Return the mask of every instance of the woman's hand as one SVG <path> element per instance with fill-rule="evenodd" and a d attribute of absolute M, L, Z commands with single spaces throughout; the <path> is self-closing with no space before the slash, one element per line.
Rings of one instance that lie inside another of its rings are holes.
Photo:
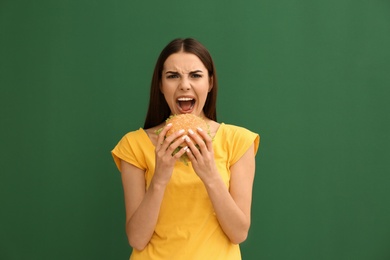
<path fill-rule="evenodd" d="M 174 151 L 183 143 L 186 136 L 182 136 L 185 130 L 180 130 L 169 136 L 165 138 L 167 131 L 171 128 L 172 124 L 167 124 L 158 135 L 155 152 L 156 158 L 155 172 L 154 179 L 160 183 L 166 185 L 169 181 L 172 174 L 175 163 L 186 151 L 187 147 L 181 148 L 177 153 L 173 155 Z"/>
<path fill-rule="evenodd" d="M 167 124 L 159 134 L 157 138 L 155 153 L 156 157 L 155 173 L 148 189 L 145 189 L 145 171 L 140 169 L 133 165 L 121 160 L 121 166 L 122 180 L 124 189 L 126 210 L 126 231 L 130 245 L 137 250 L 142 251 L 149 242 L 155 229 L 166 186 L 170 179 L 172 174 L 174 165 L 177 159 L 186 152 L 183 148 L 173 156 L 171 155 L 179 145 L 184 141 L 182 136 L 185 131 L 178 131 L 165 139 L 166 132 L 170 129 L 171 125 Z"/>
<path fill-rule="evenodd" d="M 188 156 L 196 173 L 200 177 L 203 182 L 207 182 L 211 178 L 218 176 L 217 168 L 215 162 L 214 158 L 214 154 L 212 144 L 212 139 L 205 131 L 198 127 L 197 133 L 190 129 L 189 134 L 193 141 L 193 143 L 190 138 L 184 138 L 187 144 L 189 149 L 186 150 Z"/>
<path fill-rule="evenodd" d="M 237 244 L 241 243 L 246 239 L 250 225 L 250 217 L 252 189 L 255 169 L 254 148 L 253 143 L 241 158 L 230 167 L 231 176 L 228 189 L 218 172 L 214 157 L 212 145 L 212 140 L 205 131 L 198 129 L 197 133 L 191 132 L 189 134 L 193 141 L 186 137 L 186 141 L 189 148 L 186 152 L 196 173 L 200 177 L 204 184 L 211 201 L 219 223 L 225 233 L 232 243 Z M 200 148 L 197 150 L 196 144 Z"/>

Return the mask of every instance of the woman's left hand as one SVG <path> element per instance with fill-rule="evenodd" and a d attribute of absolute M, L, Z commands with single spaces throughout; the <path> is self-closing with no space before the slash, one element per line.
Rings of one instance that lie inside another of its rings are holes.
<path fill-rule="evenodd" d="M 186 152 L 192 164 L 193 169 L 203 182 L 215 212 L 216 216 L 221 227 L 232 243 L 238 244 L 244 241 L 247 237 L 250 224 L 250 218 L 251 200 L 253 180 L 255 171 L 254 144 L 252 144 L 241 158 L 230 167 L 230 174 L 229 187 L 227 187 L 217 169 L 212 144 L 212 138 L 204 131 L 197 129 L 196 133 L 189 131 L 189 135 L 192 139 L 186 138 L 188 148 Z"/>
<path fill-rule="evenodd" d="M 190 160 L 195 171 L 204 183 L 210 178 L 216 177 L 217 173 L 217 169 L 214 158 L 214 154 L 212 144 L 212 139 L 205 131 L 200 128 L 194 130 L 189 129 L 189 136 L 193 139 L 187 138 L 185 139 L 189 149 L 188 148 L 186 152 Z M 196 144 L 198 147 L 197 149 Z"/>

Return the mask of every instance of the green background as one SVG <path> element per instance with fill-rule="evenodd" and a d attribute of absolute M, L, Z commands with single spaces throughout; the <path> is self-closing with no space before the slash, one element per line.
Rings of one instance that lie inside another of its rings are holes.
<path fill-rule="evenodd" d="M 125 133 L 142 126 L 146 112 L 152 71 L 159 52 L 172 39 L 178 37 L 195 37 L 207 46 L 215 60 L 219 78 L 218 121 L 243 126 L 261 134 L 262 141 L 257 158 L 257 168 L 254 189 L 252 225 L 248 239 L 242 245 L 243 259 L 352 260 L 390 260 L 390 167 L 389 163 L 390 129 L 390 2 L 386 0 L 354 1 L 350 0 L 210 1 L 128 1 L 44 0 L 38 1 L 0 0 L 1 165 L 0 194 L 0 259 L 128 259 L 131 250 L 127 243 L 124 228 L 125 217 L 120 176 L 111 158 L 110 151 Z"/>

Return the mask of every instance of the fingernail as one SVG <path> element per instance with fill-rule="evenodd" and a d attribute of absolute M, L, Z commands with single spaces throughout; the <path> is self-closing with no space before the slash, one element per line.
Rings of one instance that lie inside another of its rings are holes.
<path fill-rule="evenodd" d="M 172 123 L 167 124 L 167 128 L 168 127 L 172 126 Z"/>
<path fill-rule="evenodd" d="M 181 137 L 183 138 L 181 139 L 186 140 L 188 138 L 187 135 L 185 135 Z"/>
<path fill-rule="evenodd" d="M 179 129 L 179 134 L 181 134 L 186 130 L 182 129 L 180 131 Z"/>
<path fill-rule="evenodd" d="M 186 147 L 183 148 L 185 152 L 186 151 L 189 149 L 187 145 Z"/>
<path fill-rule="evenodd" d="M 199 127 L 196 129 L 199 131 L 204 131 Z"/>
<path fill-rule="evenodd" d="M 193 130 L 189 129 L 188 131 L 190 134 L 194 134 Z"/>

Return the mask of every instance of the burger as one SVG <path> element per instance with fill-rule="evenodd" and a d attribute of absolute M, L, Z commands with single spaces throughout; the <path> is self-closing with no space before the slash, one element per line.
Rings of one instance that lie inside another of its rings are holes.
<path fill-rule="evenodd" d="M 170 123 L 172 124 L 171 128 L 167 132 L 165 137 L 167 137 L 178 131 L 182 129 L 184 130 L 184 135 L 188 135 L 191 139 L 193 141 L 189 134 L 188 130 L 191 129 L 195 132 L 198 127 L 207 132 L 210 137 L 211 136 L 209 126 L 202 117 L 197 116 L 192 114 L 181 114 L 179 115 L 173 115 L 169 117 L 166 121 L 166 125 Z M 188 165 L 189 158 L 186 153 L 180 157 L 180 161 L 187 165 Z M 176 154 L 181 149 L 186 146 L 185 142 L 181 143 L 175 150 L 172 155 Z M 158 134 L 163 129 L 159 129 L 156 133 Z M 196 146 L 199 150 L 199 147 L 196 143 Z"/>

